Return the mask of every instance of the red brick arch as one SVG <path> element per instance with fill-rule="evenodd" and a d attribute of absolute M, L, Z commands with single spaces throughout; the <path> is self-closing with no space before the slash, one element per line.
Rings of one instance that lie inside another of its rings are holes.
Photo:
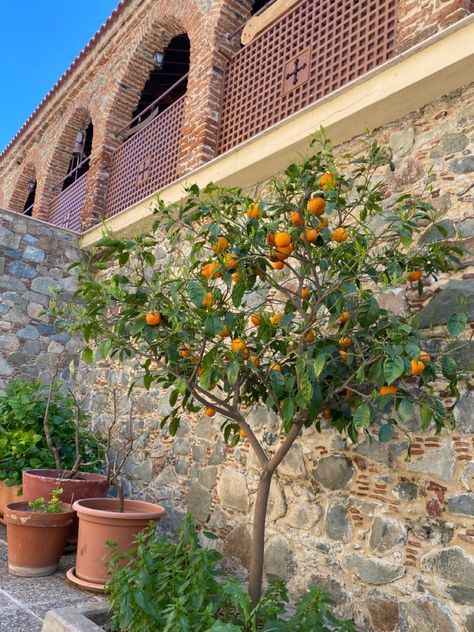
<path fill-rule="evenodd" d="M 61 192 L 62 184 L 62 180 L 67 174 L 74 146 L 76 135 L 82 127 L 87 127 L 91 120 L 91 116 L 88 110 L 84 107 L 78 106 L 65 115 L 65 122 L 57 137 L 58 139 L 51 153 L 46 167 L 44 179 L 38 184 L 35 207 L 35 215 L 43 219 L 48 219 L 51 201 Z"/>
<path fill-rule="evenodd" d="M 22 212 L 29 194 L 28 183 L 30 181 L 36 181 L 37 179 L 35 164 L 31 162 L 27 162 L 21 170 L 13 188 L 13 190 L 9 200 L 7 203 L 7 207 L 11 210 L 19 212 Z"/>

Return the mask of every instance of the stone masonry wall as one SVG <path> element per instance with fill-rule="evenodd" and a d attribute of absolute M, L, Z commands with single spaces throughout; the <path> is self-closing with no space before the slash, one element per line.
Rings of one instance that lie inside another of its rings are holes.
<path fill-rule="evenodd" d="M 417 419 L 412 422 L 413 449 L 411 462 L 406 459 L 407 438 L 399 432 L 388 445 L 366 437 L 357 447 L 331 430 L 306 430 L 282 464 L 271 489 L 265 569 L 267 578 L 274 576 L 285 578 L 293 594 L 317 582 L 334 596 L 339 614 L 355 617 L 361 631 L 474 632 L 474 392 L 464 394 L 455 411 L 457 427 L 438 436 L 420 432 Z M 133 428 L 137 438 L 133 455 L 126 464 L 130 490 L 134 495 L 160 502 L 169 510 L 162 526 L 173 531 L 188 508 L 201 525 L 219 535 L 216 546 L 242 570 L 248 565 L 252 514 L 259 471 L 246 439 L 234 449 L 224 444 L 219 428 L 222 418 L 186 417 L 174 439 L 159 429 L 161 418 L 170 411 L 166 393 L 156 389 L 136 392 L 133 407 Z M 386 306 L 397 311 L 418 310 L 424 323 L 442 325 L 451 312 L 459 309 L 457 302 L 461 295 L 466 299 L 470 321 L 474 319 L 474 84 L 377 131 L 378 138 L 391 145 L 396 172 L 383 171 L 388 204 L 404 189 L 418 194 L 427 188 L 450 236 L 459 228 L 464 231 L 467 253 L 458 271 L 435 282 L 427 279 L 421 300 L 409 291 L 394 291 L 383 297 Z M 104 363 L 93 368 L 83 368 L 81 382 L 88 385 L 90 409 L 100 428 L 107 420 L 107 393 L 111 385 L 123 393 L 122 404 L 125 419 L 130 411 L 125 394 L 131 378 L 129 370 Z M 271 453 L 281 440 L 277 416 L 262 409 L 252 410 L 249 421 Z M 473 345 L 468 343 L 458 354 L 459 362 L 474 372 Z M 339 149 L 357 152 L 362 144 L 358 137 Z M 440 330 L 433 328 L 434 345 Z"/>
<path fill-rule="evenodd" d="M 42 311 L 49 301 L 49 288 L 58 285 L 66 291 L 71 291 L 74 286 L 74 278 L 67 270 L 68 265 L 79 258 L 78 240 L 75 235 L 35 219 L 0 209 L 0 390 L 16 377 L 37 378 L 49 382 L 57 367 L 67 367 L 77 351 L 77 342 L 65 334 L 57 332 Z"/>

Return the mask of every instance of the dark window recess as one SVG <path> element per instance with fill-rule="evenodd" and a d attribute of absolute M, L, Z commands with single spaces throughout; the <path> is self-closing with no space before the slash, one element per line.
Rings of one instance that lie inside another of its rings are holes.
<path fill-rule="evenodd" d="M 143 90 L 137 107 L 132 115 L 132 119 L 136 117 L 159 97 L 175 84 L 178 80 L 188 73 L 190 60 L 190 41 L 185 33 L 172 39 L 165 51 L 164 63 L 162 68 L 152 70 Z M 156 104 L 156 108 L 146 111 L 143 116 L 132 123 L 131 128 L 141 124 L 149 118 L 153 118 L 164 110 L 186 93 L 187 85 L 186 79 L 166 95 L 164 99 Z"/>
<path fill-rule="evenodd" d="M 254 15 L 259 12 L 273 4 L 277 0 L 255 0 L 252 7 L 251 11 L 251 15 Z"/>
<path fill-rule="evenodd" d="M 93 134 L 93 125 L 91 121 L 85 130 L 86 134 L 84 145 L 84 150 L 81 158 L 73 155 L 70 161 L 68 169 L 68 177 L 63 182 L 62 189 L 63 191 L 88 171 L 89 167 L 89 161 L 85 162 L 77 171 L 73 171 L 86 157 L 90 156 L 92 150 Z"/>
<path fill-rule="evenodd" d="M 31 216 L 35 199 L 37 182 L 36 184 L 36 180 L 34 183 L 34 187 L 30 190 L 22 211 L 25 215 Z"/>

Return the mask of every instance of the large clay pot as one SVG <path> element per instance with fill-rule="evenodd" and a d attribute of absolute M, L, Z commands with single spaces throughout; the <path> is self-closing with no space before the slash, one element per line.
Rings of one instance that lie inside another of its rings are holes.
<path fill-rule="evenodd" d="M 69 503 L 86 498 L 93 498 L 106 497 L 109 485 L 106 476 L 100 474 L 79 472 L 71 479 L 62 477 L 63 472 L 57 470 L 45 469 L 39 469 L 37 470 L 27 470 L 23 471 L 23 491 L 24 499 L 28 501 L 43 497 L 46 501 L 50 500 L 52 491 L 59 488 L 63 488 L 63 492 L 60 497 L 62 502 Z"/>
<path fill-rule="evenodd" d="M 18 495 L 19 490 L 21 489 L 20 486 L 7 486 L 4 481 L 0 481 L 0 524 L 6 524 L 3 518 L 6 506 L 11 503 L 20 502 L 24 499 L 23 495 Z"/>
<path fill-rule="evenodd" d="M 75 513 L 68 505 L 63 505 L 64 512 L 60 513 L 51 513 L 33 512 L 27 502 L 9 504 L 5 510 L 5 519 L 7 526 L 8 554 L 8 569 L 11 574 L 26 577 L 39 577 L 53 574 L 57 569 L 58 565 Z"/>
<path fill-rule="evenodd" d="M 124 512 L 119 512 L 119 500 L 112 498 L 96 498 L 76 501 L 73 506 L 79 519 L 79 528 L 75 574 L 76 578 L 92 584 L 103 586 L 108 579 L 106 562 L 110 559 L 110 550 L 106 543 L 111 541 L 115 542 L 120 550 L 127 551 L 132 547 L 136 535 L 148 525 L 150 521 L 158 521 L 165 513 L 165 509 L 156 504 L 142 501 L 125 499 L 124 504 Z"/>

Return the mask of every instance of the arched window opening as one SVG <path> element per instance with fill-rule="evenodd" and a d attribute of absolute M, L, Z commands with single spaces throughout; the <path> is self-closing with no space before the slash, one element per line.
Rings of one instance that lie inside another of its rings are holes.
<path fill-rule="evenodd" d="M 190 40 L 186 33 L 173 38 L 164 51 L 156 51 L 154 55 L 155 67 L 151 72 L 142 92 L 137 106 L 133 114 L 128 136 L 136 132 L 143 127 L 150 121 L 184 95 L 187 88 L 187 77 L 190 61 Z"/>
<path fill-rule="evenodd" d="M 22 211 L 23 215 L 32 216 L 33 207 L 34 205 L 36 192 L 37 184 L 36 180 L 28 180 L 26 184 L 27 186 L 28 194 L 24 205 Z"/>
<path fill-rule="evenodd" d="M 61 190 L 63 191 L 88 171 L 89 167 L 89 160 L 92 149 L 93 135 L 93 125 L 91 121 L 82 125 L 76 136 L 67 175 L 63 181 Z"/>
<path fill-rule="evenodd" d="M 252 16 L 260 12 L 275 2 L 277 0 L 254 0 L 253 5 L 251 10 L 251 14 Z"/>

